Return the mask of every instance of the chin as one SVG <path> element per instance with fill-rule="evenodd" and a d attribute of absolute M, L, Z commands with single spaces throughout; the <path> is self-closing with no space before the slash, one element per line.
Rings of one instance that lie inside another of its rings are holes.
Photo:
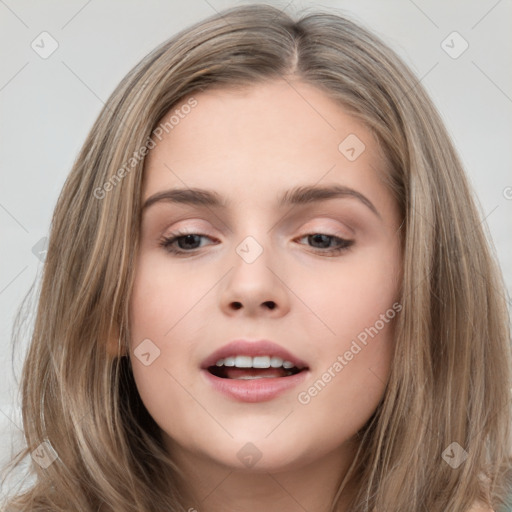
<path fill-rule="evenodd" d="M 308 451 L 302 442 L 292 440 L 286 445 L 279 441 L 262 438 L 253 440 L 246 437 L 242 440 L 231 440 L 218 450 L 204 452 L 207 457 L 231 470 L 251 473 L 282 472 L 298 468 L 318 458 L 318 453 Z M 301 452 L 298 451 L 297 447 L 301 447 Z"/>

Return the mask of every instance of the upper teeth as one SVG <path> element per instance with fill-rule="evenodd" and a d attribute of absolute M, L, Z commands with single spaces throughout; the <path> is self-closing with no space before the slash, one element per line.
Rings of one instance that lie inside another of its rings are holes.
<path fill-rule="evenodd" d="M 216 362 L 216 366 L 221 366 L 245 368 L 270 368 L 268 367 L 276 368 L 283 367 L 287 369 L 293 368 L 296 365 L 290 361 L 284 360 L 280 357 L 260 356 L 253 357 L 249 356 L 235 356 L 233 357 L 227 357 Z"/>

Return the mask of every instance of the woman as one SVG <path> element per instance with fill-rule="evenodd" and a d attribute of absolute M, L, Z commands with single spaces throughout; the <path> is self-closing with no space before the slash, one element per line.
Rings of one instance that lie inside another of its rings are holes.
<path fill-rule="evenodd" d="M 487 244 L 462 167 L 437 112 L 418 81 L 396 55 L 377 38 L 349 20 L 330 14 L 312 14 L 295 21 L 273 7 L 254 5 L 227 10 L 177 34 L 142 60 L 116 88 L 92 129 L 64 187 L 54 215 L 35 329 L 23 376 L 23 417 L 28 448 L 19 458 L 32 453 L 36 484 L 8 504 L 13 510 L 112 511 L 189 510 L 441 511 L 498 510 L 510 485 L 510 336 L 501 279 Z"/>

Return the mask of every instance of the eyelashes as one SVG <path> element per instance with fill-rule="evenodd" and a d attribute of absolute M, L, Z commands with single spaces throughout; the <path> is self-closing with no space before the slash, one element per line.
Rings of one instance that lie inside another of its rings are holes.
<path fill-rule="evenodd" d="M 201 238 L 212 238 L 198 233 L 177 232 L 172 234 L 168 237 L 163 237 L 160 242 L 160 245 L 170 253 L 179 254 L 191 252 L 198 248 L 193 248 L 192 251 L 181 248 L 176 248 L 175 246 L 176 242 L 180 242 L 184 241 L 187 243 L 191 243 L 194 239 Z"/>
<path fill-rule="evenodd" d="M 166 237 L 162 237 L 158 244 L 170 253 L 179 256 L 196 254 L 198 250 L 201 246 L 187 249 L 187 245 L 197 245 L 199 239 L 206 238 L 213 240 L 213 238 L 203 234 L 198 233 L 176 232 Z M 345 252 L 353 245 L 355 241 L 328 234 L 314 232 L 310 234 L 304 235 L 295 240 L 308 239 L 308 242 L 313 242 L 313 244 L 328 245 L 330 247 L 312 247 L 315 253 L 330 255 L 339 255 Z M 330 246 L 331 241 L 335 243 L 334 247 Z"/>
<path fill-rule="evenodd" d="M 326 253 L 331 254 L 338 254 L 345 251 L 354 244 L 354 240 L 350 240 L 332 235 L 320 233 L 315 233 L 302 236 L 299 240 L 306 238 L 309 240 L 315 240 L 315 244 L 319 242 L 319 239 L 324 241 L 336 241 L 336 247 L 320 248 L 315 248 L 315 250 L 319 250 Z"/>

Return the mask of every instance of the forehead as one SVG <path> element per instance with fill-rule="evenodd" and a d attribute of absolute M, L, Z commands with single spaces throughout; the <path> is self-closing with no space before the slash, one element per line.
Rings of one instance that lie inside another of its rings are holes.
<path fill-rule="evenodd" d="M 343 107 L 314 86 L 296 81 L 277 80 L 240 88 L 214 88 L 188 97 L 171 109 L 160 123 L 161 139 L 153 137 L 157 145 L 148 154 L 145 165 L 144 198 L 165 187 L 202 187 L 218 190 L 224 195 L 240 199 L 246 196 L 268 198 L 278 190 L 285 190 L 297 185 L 318 183 L 322 181 L 337 182 L 354 187 L 366 182 L 366 189 L 379 186 L 378 174 L 384 172 L 385 160 L 373 135 L 362 122 L 347 113 Z"/>

